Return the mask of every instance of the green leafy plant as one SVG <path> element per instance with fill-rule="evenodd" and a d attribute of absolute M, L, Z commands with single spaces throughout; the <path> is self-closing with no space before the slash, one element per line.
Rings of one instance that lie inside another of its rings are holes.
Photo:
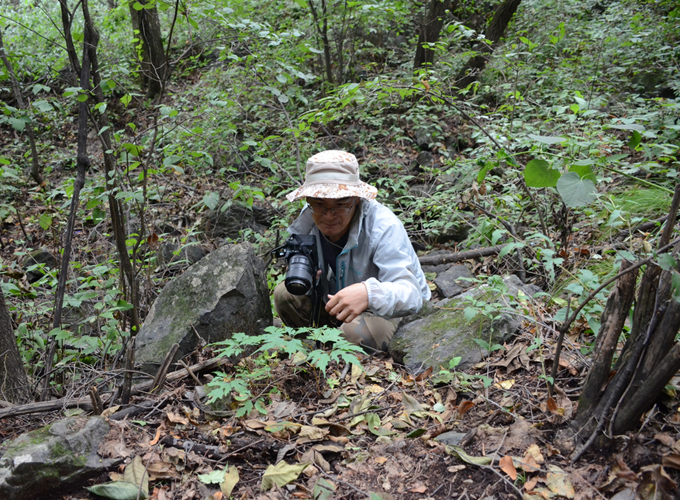
<path fill-rule="evenodd" d="M 242 358 L 234 367 L 234 373 L 216 372 L 213 380 L 208 383 L 210 403 L 224 399 L 228 400 L 233 397 L 237 406 L 236 416 L 240 417 L 247 414 L 254 408 L 262 413 L 266 413 L 263 396 L 256 393 L 258 382 L 271 378 L 272 370 L 276 360 L 284 356 L 289 358 L 296 367 L 312 367 L 319 388 L 319 373 L 325 378 L 328 365 L 331 361 L 338 362 L 343 361 L 353 365 L 362 366 L 356 355 L 365 353 L 360 347 L 347 341 L 340 330 L 328 327 L 295 329 L 287 327 L 270 327 L 265 329 L 265 334 L 253 337 L 243 333 L 236 333 L 230 339 L 212 344 L 217 348 L 218 357 Z M 337 378 L 326 379 L 330 386 L 337 384 Z M 323 348 L 311 348 L 310 343 L 319 346 L 328 346 L 327 350 Z M 254 358 L 249 353 L 259 354 Z"/>

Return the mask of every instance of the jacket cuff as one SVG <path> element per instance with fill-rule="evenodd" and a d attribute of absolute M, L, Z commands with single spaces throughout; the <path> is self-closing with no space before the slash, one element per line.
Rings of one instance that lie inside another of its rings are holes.
<path fill-rule="evenodd" d="M 368 307 L 374 314 L 377 308 L 375 303 L 376 299 L 380 296 L 380 282 L 375 278 L 372 277 L 362 282 L 366 286 L 368 297 Z"/>

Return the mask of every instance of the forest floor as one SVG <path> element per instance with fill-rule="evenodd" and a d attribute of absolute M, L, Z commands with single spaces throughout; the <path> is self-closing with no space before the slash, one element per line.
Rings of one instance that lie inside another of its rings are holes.
<path fill-rule="evenodd" d="M 158 395 L 140 394 L 131 401 L 143 411 L 119 421 L 115 415 L 119 407 L 106 409 L 112 431 L 98 449 L 102 456 L 121 460 L 120 468 L 52 496 L 55 500 L 99 498 L 83 488 L 113 480 L 136 455 L 142 458 L 151 479 L 150 494 L 153 499 L 229 498 L 220 489 L 221 472 L 236 467 L 239 479 L 231 494 L 233 498 L 285 499 L 292 498 L 474 499 L 535 498 L 595 499 L 600 498 L 641 498 L 675 498 L 675 481 L 680 480 L 680 472 L 670 468 L 680 463 L 680 440 L 676 443 L 680 421 L 676 399 L 669 396 L 651 411 L 637 430 L 596 445 L 574 465 L 570 463 L 566 452 L 554 440 L 555 434 L 573 414 L 585 364 L 576 339 L 567 346 L 560 359 L 561 368 L 554 398 L 550 398 L 542 376 L 550 368 L 554 339 L 548 335 L 540 348 L 528 349 L 536 333 L 526 326 L 508 344 L 466 372 L 454 372 L 453 380 L 443 383 L 429 370 L 414 377 L 382 354 L 360 357 L 363 369 L 343 370 L 344 366 L 331 365 L 326 375 L 339 381 L 335 389 L 320 389 L 313 370 L 303 370 L 289 359 L 280 359 L 261 389 L 276 387 L 281 397 L 273 397 L 265 415 L 254 410 L 244 418 L 224 417 L 224 413 L 200 402 L 201 389 L 188 377 L 166 386 Z M 64 411 L 0 419 L 0 440 L 5 443 L 15 436 L 64 417 Z M 273 474 L 292 474 L 285 486 L 260 491 L 266 469 L 278 463 L 283 469 Z M 200 353 L 199 362 L 214 356 L 209 347 Z M 434 439 L 450 431 L 448 445 Z M 215 483 L 206 483 L 205 475 L 217 472 Z M 312 463 L 302 471 L 293 468 L 298 463 Z M 211 379 L 210 375 L 198 374 L 201 384 Z M 486 388 L 480 375 L 494 380 Z"/>

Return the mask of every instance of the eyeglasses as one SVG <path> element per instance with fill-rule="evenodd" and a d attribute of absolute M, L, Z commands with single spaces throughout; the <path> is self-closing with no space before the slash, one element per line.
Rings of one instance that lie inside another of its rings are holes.
<path fill-rule="evenodd" d="M 332 215 L 347 215 L 352 209 L 355 205 L 353 202 L 350 206 L 345 206 L 333 207 L 329 208 L 318 205 L 309 205 L 311 212 L 315 215 L 326 215 L 329 210 Z"/>

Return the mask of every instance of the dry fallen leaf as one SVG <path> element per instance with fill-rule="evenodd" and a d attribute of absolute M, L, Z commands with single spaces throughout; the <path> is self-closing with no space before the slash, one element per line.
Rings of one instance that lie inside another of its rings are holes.
<path fill-rule="evenodd" d="M 169 422 L 173 424 L 179 424 L 189 426 L 190 424 L 189 419 L 178 414 L 169 411 L 165 414 Z"/>
<path fill-rule="evenodd" d="M 671 454 L 662 458 L 662 465 L 665 467 L 670 467 L 678 469 L 680 469 L 680 455 L 676 454 Z"/>
<path fill-rule="evenodd" d="M 524 454 L 524 458 L 532 457 L 537 464 L 543 464 L 545 461 L 543 456 L 538 445 L 536 444 L 531 444 L 527 449 Z"/>
<path fill-rule="evenodd" d="M 467 400 L 462 402 L 461 403 L 458 407 L 458 412 L 460 416 L 462 416 L 468 411 L 474 407 L 474 403 L 470 401 Z"/>
<path fill-rule="evenodd" d="M 663 433 L 658 433 L 654 435 L 654 439 L 671 448 L 675 445 L 675 441 L 672 437 L 667 434 Z"/>
<path fill-rule="evenodd" d="M 573 499 L 575 495 L 574 487 L 569 480 L 566 473 L 557 466 L 549 465 L 548 468 L 551 471 L 547 474 L 546 481 L 546 485 L 553 493 L 567 498 L 568 499 Z"/>
<path fill-rule="evenodd" d="M 160 462 L 155 462 L 148 465 L 147 470 L 151 480 L 153 481 L 161 479 L 166 479 L 179 478 L 180 476 L 177 471 L 175 467 L 172 463 L 163 461 L 158 461 Z"/>
<path fill-rule="evenodd" d="M 534 489 L 539 480 L 538 476 L 536 476 L 527 481 L 524 486 L 525 490 L 528 492 Z"/>
<path fill-rule="evenodd" d="M 409 490 L 410 492 L 417 493 L 424 493 L 427 491 L 427 487 L 422 483 L 418 481 L 414 487 Z"/>
<path fill-rule="evenodd" d="M 451 466 L 447 468 L 447 471 L 451 473 L 455 473 L 466 469 L 466 466 L 464 465 L 454 465 L 456 466 Z"/>
<path fill-rule="evenodd" d="M 508 379 L 510 380 L 505 380 L 498 383 L 499 386 L 504 389 L 507 390 L 511 389 L 514 385 L 515 383 L 515 379 Z"/>
<path fill-rule="evenodd" d="M 506 455 L 500 459 L 499 464 L 500 469 L 508 475 L 513 481 L 517 479 L 517 471 L 513 463 L 512 457 Z"/>
<path fill-rule="evenodd" d="M 157 444 L 160 438 L 161 430 L 162 425 L 161 427 L 160 425 L 156 431 L 154 439 L 148 444 L 151 446 L 153 446 Z"/>
<path fill-rule="evenodd" d="M 677 489 L 677 485 L 666 473 L 661 465 L 657 464 L 640 468 L 642 475 L 642 480 L 636 490 L 636 494 L 643 500 L 669 500 L 673 497 L 672 492 Z"/>

